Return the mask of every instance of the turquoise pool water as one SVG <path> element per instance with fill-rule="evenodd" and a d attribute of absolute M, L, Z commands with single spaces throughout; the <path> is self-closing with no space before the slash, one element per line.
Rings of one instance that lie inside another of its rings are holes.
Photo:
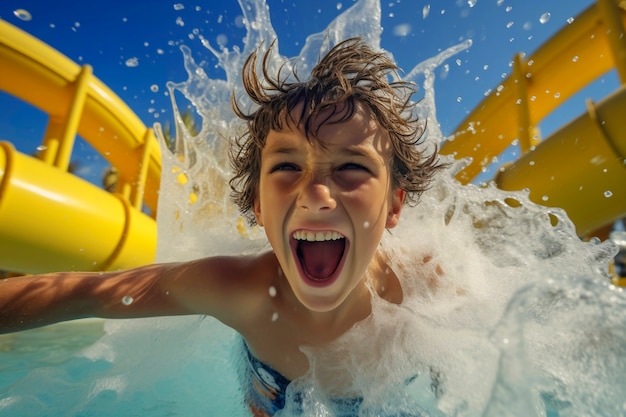
<path fill-rule="evenodd" d="M 20 333 L 0 336 L 0 416 L 102 416 L 106 415 L 135 416 L 173 416 L 246 415 L 240 397 L 232 357 L 235 339 L 231 331 L 211 320 L 191 317 L 185 318 L 107 322 L 100 320 L 89 320 L 64 323 Z"/>

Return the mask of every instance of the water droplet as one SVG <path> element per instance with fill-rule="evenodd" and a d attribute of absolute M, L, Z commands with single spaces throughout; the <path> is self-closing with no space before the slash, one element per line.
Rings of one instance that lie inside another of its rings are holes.
<path fill-rule="evenodd" d="M 185 6 L 184 5 L 180 3 L 177 3 L 173 5 L 174 10 L 178 11 L 183 10 L 184 10 Z"/>
<path fill-rule="evenodd" d="M 551 15 L 548 11 L 540 16 L 539 21 L 541 24 L 545 24 L 546 23 L 550 20 L 551 16 Z"/>
<path fill-rule="evenodd" d="M 572 62 L 577 62 L 579 58 L 578 56 L 574 56 L 572 59 Z"/>
<path fill-rule="evenodd" d="M 342 3 L 338 2 L 336 6 L 337 10 L 341 10 L 343 6 Z"/>
<path fill-rule="evenodd" d="M 408 36 L 411 32 L 412 28 L 410 24 L 399 24 L 401 25 L 397 25 L 393 28 L 393 32 L 395 36 L 404 37 Z"/>
<path fill-rule="evenodd" d="M 363 224 L 363 226 L 366 230 L 367 229 L 370 227 L 370 223 L 367 221 L 366 220 Z"/>
<path fill-rule="evenodd" d="M 549 197 L 547 195 L 543 195 L 545 196 L 542 196 L 541 200 L 542 198 L 542 201 L 546 202 L 544 201 L 548 201 Z"/>
<path fill-rule="evenodd" d="M 139 65 L 139 61 L 137 57 L 133 57 L 126 60 L 125 65 L 128 67 L 136 67 Z"/>
<path fill-rule="evenodd" d="M 159 90 L 159 89 L 158 85 L 154 84 L 150 86 L 150 90 L 153 92 L 158 92 Z"/>
<path fill-rule="evenodd" d="M 613 194 L 612 191 L 608 190 L 604 192 L 604 197 L 608 198 L 612 197 Z"/>
<path fill-rule="evenodd" d="M 270 286 L 268 290 L 269 295 L 273 298 L 274 297 L 277 295 L 277 291 L 275 287 L 274 286 Z"/>
<path fill-rule="evenodd" d="M 423 15 L 423 19 L 426 19 L 430 12 L 430 5 L 428 4 L 424 6 L 422 11 Z"/>
<path fill-rule="evenodd" d="M 536 165 L 535 164 L 535 161 L 529 161 L 529 165 L 532 166 Z"/>
<path fill-rule="evenodd" d="M 220 34 L 216 36 L 216 44 L 223 48 L 228 44 L 228 39 L 227 35 L 223 34 Z"/>
<path fill-rule="evenodd" d="M 272 322 L 274 322 L 278 320 L 279 316 L 277 312 L 275 312 L 273 313 L 271 318 Z"/>
<path fill-rule="evenodd" d="M 122 304 L 126 306 L 127 306 L 131 305 L 134 301 L 133 297 L 129 296 L 124 296 L 122 299 Z"/>
<path fill-rule="evenodd" d="M 47 146 L 43 145 L 41 145 L 37 147 L 36 150 L 39 151 L 43 151 L 47 150 Z"/>
<path fill-rule="evenodd" d="M 32 20 L 32 16 L 30 12 L 24 9 L 15 9 L 13 13 L 17 18 L 23 21 L 28 21 Z"/>
<path fill-rule="evenodd" d="M 467 2 L 470 8 L 472 8 L 476 5 L 478 0 L 468 0 Z"/>
<path fill-rule="evenodd" d="M 573 17 L 569 17 L 567 20 L 568 25 L 569 24 L 572 24 L 573 23 L 575 19 Z"/>

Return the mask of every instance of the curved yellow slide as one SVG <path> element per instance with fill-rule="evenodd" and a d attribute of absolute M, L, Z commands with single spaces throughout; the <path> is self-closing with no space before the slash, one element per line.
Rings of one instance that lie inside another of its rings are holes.
<path fill-rule="evenodd" d="M 81 67 L 55 50 L 24 32 L 0 20 L 0 89 L 33 105 L 49 115 L 48 124 L 43 137 L 40 156 L 32 157 L 19 153 L 9 142 L 0 142 L 0 269 L 20 273 L 34 273 L 58 270 L 103 270 L 124 268 L 153 261 L 156 251 L 156 225 L 157 195 L 160 182 L 161 160 L 160 149 L 153 132 L 109 89 L 93 75 L 89 65 Z M 76 134 L 86 140 L 118 170 L 120 175 L 116 192 L 111 194 L 78 178 L 67 172 Z"/>
<path fill-rule="evenodd" d="M 588 103 L 588 111 L 563 127 L 537 145 L 534 151 L 526 153 L 514 163 L 503 168 L 495 177 L 495 181 L 499 188 L 510 190 L 530 189 L 530 199 L 544 205 L 564 208 L 575 225 L 580 236 L 586 236 L 626 215 L 626 85 L 622 85 L 620 89 L 598 104 Z"/>
<path fill-rule="evenodd" d="M 461 182 L 468 183 L 513 143 L 518 142 L 523 156 L 512 164 L 502 167 L 494 180 L 500 188 L 511 190 L 530 189 L 530 199 L 540 204 L 564 208 L 575 224 L 579 235 L 584 236 L 626 215 L 626 35 L 626 3 L 622 0 L 599 0 L 528 57 L 515 56 L 511 75 L 462 122 L 450 139 L 442 145 L 441 152 L 459 157 L 471 157 L 473 162 L 456 176 Z M 587 103 L 587 112 L 546 139 L 540 141 L 537 125 L 546 116 L 575 93 L 614 67 L 623 85 L 613 94 L 598 104 Z"/>

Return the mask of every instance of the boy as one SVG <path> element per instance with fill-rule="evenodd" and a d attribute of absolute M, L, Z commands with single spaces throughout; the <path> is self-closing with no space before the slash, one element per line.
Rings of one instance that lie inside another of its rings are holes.
<path fill-rule="evenodd" d="M 422 132 L 411 111 L 412 85 L 390 79 L 398 69 L 384 54 L 372 50 L 357 38 L 337 44 L 315 67 L 308 82 L 288 82 L 268 75 L 269 50 L 262 58 L 262 80 L 257 76 L 257 52 L 247 59 L 243 69 L 244 89 L 257 107 L 250 115 L 234 104 L 235 113 L 247 122 L 247 132 L 236 142 L 231 155 L 235 174 L 231 182 L 234 199 L 250 222 L 263 227 L 273 250 L 253 256 L 214 257 L 183 263 L 150 265 L 126 271 L 107 273 L 58 273 L 5 280 L 0 285 L 0 331 L 9 332 L 82 317 L 123 318 L 191 314 L 211 315 L 239 332 L 244 339 L 245 355 L 250 364 L 246 393 L 251 410 L 257 415 L 271 415 L 284 406 L 284 393 L 289 382 L 305 374 L 310 365 L 300 346 L 320 347 L 334 340 L 371 313 L 370 289 L 389 302 L 400 304 L 404 295 L 398 279 L 389 266 L 379 244 L 384 230 L 397 225 L 404 202 L 416 202 L 440 166 L 435 153 L 426 157 L 415 147 Z M 324 379 L 336 378 L 330 369 Z"/>

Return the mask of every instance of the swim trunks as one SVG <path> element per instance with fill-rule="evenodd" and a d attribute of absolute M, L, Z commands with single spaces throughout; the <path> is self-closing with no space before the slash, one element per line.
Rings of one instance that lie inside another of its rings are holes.
<path fill-rule="evenodd" d="M 254 356 L 242 338 L 244 358 L 243 381 L 245 400 L 254 417 L 267 417 L 272 416 L 286 406 L 287 389 L 291 381 L 277 371 Z M 333 416 L 356 416 L 363 401 L 363 397 L 353 397 L 351 398 L 333 398 L 329 400 Z M 441 374 L 431 370 L 431 389 L 438 398 L 441 394 Z M 301 406 L 303 402 L 302 393 L 296 391 L 292 401 Z M 305 411 L 301 408 L 292 411 L 297 415 L 303 415 Z M 422 415 L 421 413 L 413 414 L 402 413 L 398 415 L 407 416 Z M 408 386 L 415 377 L 405 381 Z"/>
<path fill-rule="evenodd" d="M 291 381 L 275 370 L 268 365 L 259 360 L 253 355 L 245 342 L 243 343 L 246 360 L 247 368 L 246 372 L 249 376 L 248 388 L 245 393 L 246 400 L 254 416 L 272 416 L 278 411 L 284 408 L 287 388 Z"/>
<path fill-rule="evenodd" d="M 288 387 L 291 381 L 277 371 L 254 356 L 245 342 L 243 340 L 243 348 L 246 361 L 245 362 L 244 378 L 249 379 L 244 384 L 245 399 L 254 417 L 263 417 L 272 416 L 285 407 Z M 330 402 L 335 416 L 353 416 L 357 415 L 359 407 L 362 402 L 362 398 L 356 397 L 352 398 L 331 399 Z M 303 401 L 301 392 L 294 392 L 293 402 L 299 407 Z M 304 411 L 300 408 L 295 411 L 296 415 L 303 415 Z"/>

